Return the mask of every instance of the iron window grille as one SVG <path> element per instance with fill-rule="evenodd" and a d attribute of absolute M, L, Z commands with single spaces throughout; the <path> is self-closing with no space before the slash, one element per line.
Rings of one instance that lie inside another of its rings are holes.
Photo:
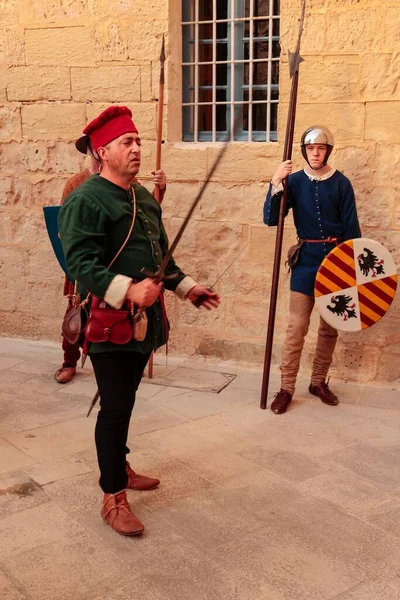
<path fill-rule="evenodd" d="M 269 142 L 277 141 L 277 116 L 279 97 L 279 59 L 280 55 L 279 32 L 279 0 L 182 0 L 182 30 L 183 58 L 182 69 L 183 91 L 183 140 L 195 142 L 210 141 L 214 142 L 225 139 L 229 128 L 232 140 Z M 232 128 L 237 118 L 240 125 L 234 133 Z"/>

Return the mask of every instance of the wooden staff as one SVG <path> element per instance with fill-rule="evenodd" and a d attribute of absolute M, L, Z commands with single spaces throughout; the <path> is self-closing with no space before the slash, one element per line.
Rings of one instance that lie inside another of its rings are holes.
<path fill-rule="evenodd" d="M 166 58 L 165 53 L 165 37 L 163 34 L 160 58 L 160 66 L 159 89 L 158 107 L 157 116 L 157 130 L 156 153 L 156 171 L 161 169 L 161 157 L 162 145 L 163 119 L 164 97 L 165 71 L 165 62 Z M 153 378 L 153 352 L 149 358 L 148 367 L 148 377 L 149 379 Z M 161 204 L 161 192 L 160 188 L 157 184 L 154 191 L 154 198 Z"/>
<path fill-rule="evenodd" d="M 266 409 L 269 384 L 276 311 L 276 309 L 282 249 L 286 203 L 287 202 L 288 182 L 287 178 L 283 181 L 284 189 L 281 200 L 276 240 L 273 273 L 270 300 L 270 304 L 266 345 L 262 387 L 260 405 L 261 409 Z M 303 0 L 298 39 L 295 53 L 289 51 L 289 58 L 290 76 L 292 80 L 286 133 L 283 157 L 283 161 L 290 160 L 292 156 L 292 152 L 296 111 L 299 71 L 299 65 L 304 60 L 300 55 L 300 45 L 304 22 L 306 0 Z"/>

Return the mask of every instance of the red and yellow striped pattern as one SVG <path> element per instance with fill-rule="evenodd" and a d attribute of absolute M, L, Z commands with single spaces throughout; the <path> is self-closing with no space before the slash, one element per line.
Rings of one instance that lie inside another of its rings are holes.
<path fill-rule="evenodd" d="M 396 293 L 397 285 L 397 275 L 393 275 L 376 281 L 371 281 L 365 284 L 358 286 L 358 294 L 360 310 L 360 316 L 362 329 L 370 327 L 384 316 L 391 304 Z"/>
<path fill-rule="evenodd" d="M 315 296 L 318 297 L 352 287 L 357 285 L 354 254 L 353 244 L 352 240 L 343 243 L 327 256 L 322 263 L 317 274 L 315 284 Z"/>

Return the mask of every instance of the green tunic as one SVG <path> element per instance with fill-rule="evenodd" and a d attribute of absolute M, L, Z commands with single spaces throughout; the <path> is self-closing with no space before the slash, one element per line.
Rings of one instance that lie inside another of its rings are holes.
<path fill-rule="evenodd" d="M 88 180 L 69 194 L 60 210 L 59 219 L 59 229 L 68 269 L 78 282 L 80 293 L 84 294 L 88 289 L 93 295 L 103 298 L 116 274 L 124 275 L 139 281 L 145 278 L 141 271 L 143 267 L 154 273 L 157 270 L 168 249 L 168 241 L 161 217 L 161 207 L 149 192 L 142 185 L 132 184 L 136 197 L 137 215 L 132 234 L 123 251 L 108 271 L 107 266 L 115 256 L 125 240 L 131 226 L 133 213 L 132 197 L 130 192 L 95 174 Z M 113 350 L 126 350 L 145 353 L 149 353 L 166 343 L 166 331 L 160 302 L 158 299 L 155 304 L 146 310 L 149 324 L 146 339 L 142 342 L 132 341 L 124 345 L 116 345 L 109 342 L 91 344 L 89 354 Z M 177 274 L 176 278 L 165 281 L 165 288 L 173 292 L 185 276 L 171 258 L 165 274 Z"/>

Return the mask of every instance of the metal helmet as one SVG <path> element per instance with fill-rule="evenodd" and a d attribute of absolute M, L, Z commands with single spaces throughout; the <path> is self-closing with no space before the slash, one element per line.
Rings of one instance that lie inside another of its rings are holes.
<path fill-rule="evenodd" d="M 334 139 L 332 134 L 330 130 L 323 126 L 312 126 L 307 129 L 303 134 L 301 138 L 301 150 L 303 157 L 309 165 L 309 163 L 306 151 L 306 145 L 311 144 L 324 144 L 327 146 L 327 150 L 323 164 L 319 168 L 323 168 L 327 163 L 334 146 Z"/>

